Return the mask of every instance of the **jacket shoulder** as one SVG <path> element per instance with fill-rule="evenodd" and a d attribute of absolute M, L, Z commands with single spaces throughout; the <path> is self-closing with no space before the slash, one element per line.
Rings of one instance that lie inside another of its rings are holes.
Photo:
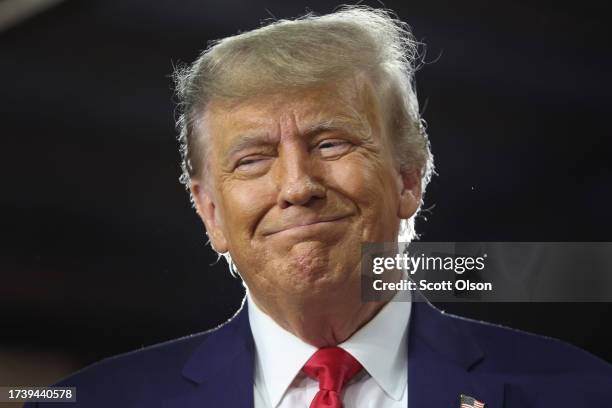
<path fill-rule="evenodd" d="M 599 373 L 612 376 L 612 365 L 600 358 L 578 347 L 558 339 L 535 334 L 495 324 L 462 317 L 442 312 L 445 317 L 452 320 L 458 325 L 463 327 L 474 337 L 486 356 L 485 363 L 488 359 L 490 365 L 507 372 L 526 373 L 534 374 L 584 372 Z"/>
<path fill-rule="evenodd" d="M 557 339 L 538 335 L 498 325 L 446 314 L 445 318 L 450 319 L 469 334 L 479 346 L 483 354 L 483 358 L 473 370 L 477 375 L 495 378 L 506 384 L 506 406 L 512 407 L 517 406 L 543 407 L 566 406 L 609 407 L 612 400 L 612 365 L 588 352 L 570 344 Z"/>
<path fill-rule="evenodd" d="M 77 404 L 67 402 L 66 406 L 75 408 L 81 406 L 91 408 L 115 406 L 142 406 L 155 407 L 164 397 L 187 390 L 190 383 L 183 378 L 182 371 L 190 356 L 204 343 L 229 326 L 230 321 L 218 327 L 210 330 L 157 344 L 103 359 L 72 374 L 53 385 L 59 387 L 76 387 Z M 46 408 L 46 404 L 39 403 L 24 406 Z M 60 408 L 64 404 L 52 403 L 50 407 Z"/>

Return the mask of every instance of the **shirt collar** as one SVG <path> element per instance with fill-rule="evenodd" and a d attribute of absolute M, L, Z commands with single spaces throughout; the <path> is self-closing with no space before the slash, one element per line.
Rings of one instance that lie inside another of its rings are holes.
<path fill-rule="evenodd" d="M 277 324 L 254 303 L 247 290 L 248 311 L 250 324 L 256 348 L 256 355 L 258 370 L 256 369 L 256 381 L 261 380 L 268 394 L 269 400 L 272 407 L 276 407 L 280 402 L 285 392 L 308 359 L 316 352 L 317 348 L 303 341 Z"/>
<path fill-rule="evenodd" d="M 384 306 L 376 316 L 344 342 L 338 345 L 356 358 L 375 381 L 391 398 L 397 401 L 401 400 L 404 391 L 407 385 L 407 335 L 411 306 L 410 298 L 401 301 L 399 297 L 407 295 L 400 292 L 389 302 Z"/>
<path fill-rule="evenodd" d="M 338 345 L 356 358 L 375 381 L 392 399 L 400 401 L 407 383 L 407 352 L 406 341 L 411 305 L 410 301 L 397 301 L 399 294 L 384 306 L 375 317 L 344 342 Z M 255 343 L 257 364 L 256 381 L 261 381 L 266 389 L 272 407 L 276 407 L 280 402 L 285 392 L 308 359 L 316 352 L 317 348 L 303 341 L 277 324 L 253 302 L 247 291 L 248 310 L 249 320 Z"/>

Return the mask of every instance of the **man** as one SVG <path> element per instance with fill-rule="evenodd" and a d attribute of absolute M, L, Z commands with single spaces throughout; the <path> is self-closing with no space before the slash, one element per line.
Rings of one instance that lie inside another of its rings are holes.
<path fill-rule="evenodd" d="M 102 361 L 59 383 L 77 387 L 77 406 L 88 407 L 477 407 L 551 407 L 570 406 L 603 407 L 612 404 L 612 371 L 607 363 L 562 342 L 445 315 L 426 302 L 362 302 L 360 272 L 362 243 L 407 241 L 414 237 L 414 220 L 434 166 L 412 83 L 417 46 L 406 26 L 384 11 L 361 7 L 347 7 L 335 13 L 280 22 L 216 42 L 191 65 L 176 74 L 182 114 L 179 121 L 185 181 L 214 249 L 224 256 L 244 281 L 248 293 L 238 314 L 221 328 Z"/>

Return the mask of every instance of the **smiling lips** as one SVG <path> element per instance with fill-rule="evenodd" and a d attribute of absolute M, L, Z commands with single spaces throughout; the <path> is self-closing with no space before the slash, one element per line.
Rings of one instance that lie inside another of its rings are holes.
<path fill-rule="evenodd" d="M 307 229 L 307 227 L 323 225 L 332 223 L 343 219 L 348 217 L 348 215 L 342 215 L 338 216 L 318 217 L 311 217 L 305 218 L 291 222 L 283 223 L 283 225 L 267 229 L 263 235 L 271 235 L 287 231 Z"/>

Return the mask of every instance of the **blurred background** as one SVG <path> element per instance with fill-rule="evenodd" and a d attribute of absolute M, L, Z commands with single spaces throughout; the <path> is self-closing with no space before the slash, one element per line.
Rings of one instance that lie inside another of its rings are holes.
<path fill-rule="evenodd" d="M 241 284 L 207 246 L 202 226 L 180 184 L 172 84 L 169 76 L 177 62 L 191 62 L 210 40 L 258 27 L 263 19 L 293 17 L 308 11 L 329 13 L 340 3 L 323 1 L 237 0 L 212 1 L 58 0 L 4 0 L 0 2 L 0 167 L 2 178 L 0 197 L 0 385 L 46 385 L 101 358 L 211 328 L 225 321 L 237 309 L 244 292 Z M 612 216 L 610 106 L 610 34 L 604 3 L 591 2 L 406 0 L 384 2 L 412 27 L 417 39 L 427 44 L 426 63 L 417 74 L 419 100 L 427 122 L 438 173 L 426 194 L 425 211 L 416 224 L 423 241 L 611 241 Z M 448 311 L 563 339 L 612 362 L 611 304 L 607 303 L 441 304 Z"/>

